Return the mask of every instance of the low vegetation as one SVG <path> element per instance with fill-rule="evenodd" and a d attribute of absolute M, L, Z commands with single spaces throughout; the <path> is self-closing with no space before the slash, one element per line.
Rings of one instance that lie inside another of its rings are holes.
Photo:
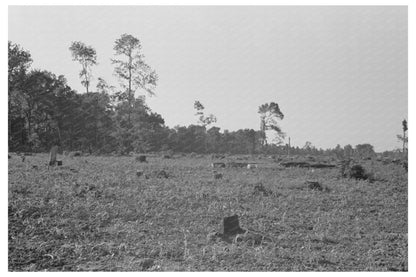
<path fill-rule="evenodd" d="M 162 155 L 147 155 L 145 163 L 130 157 L 63 156 L 63 166 L 47 168 L 48 154 L 27 155 L 25 161 L 11 153 L 8 170 L 9 178 L 8 209 L 9 228 L 8 241 L 9 253 L 8 257 L 9 271 L 273 271 L 408 271 L 408 216 L 407 171 L 399 164 L 370 160 L 360 161 L 360 165 L 373 175 L 374 181 L 344 177 L 340 176 L 339 168 L 321 168 L 283 167 L 273 159 L 264 156 L 246 157 L 249 162 L 258 164 L 258 168 L 210 167 L 211 163 L 220 161 L 226 163 L 240 160 L 235 156 L 226 156 L 216 161 L 207 156 L 171 155 L 168 160 Z M 222 230 L 222 218 L 238 214 L 241 227 L 268 238 L 264 240 L 247 239 L 242 235 L 230 242 L 214 239 Z"/>

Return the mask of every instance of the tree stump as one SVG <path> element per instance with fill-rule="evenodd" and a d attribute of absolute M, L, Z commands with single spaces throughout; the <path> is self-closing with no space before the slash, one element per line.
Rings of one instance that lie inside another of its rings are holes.
<path fill-rule="evenodd" d="M 157 178 L 169 178 L 169 177 L 168 173 L 164 170 L 161 170 L 157 172 L 156 175 Z"/>
<path fill-rule="evenodd" d="M 238 234 L 245 233 L 245 229 L 244 231 L 239 225 L 239 222 L 238 215 L 234 215 L 232 216 L 223 218 L 223 234 L 226 236 L 230 236 Z"/>
<path fill-rule="evenodd" d="M 225 168 L 226 166 L 226 164 L 221 162 L 214 162 L 216 163 L 212 163 L 211 166 L 211 167 L 216 168 Z"/>
<path fill-rule="evenodd" d="M 223 174 L 219 173 L 214 173 L 214 179 L 222 179 L 223 178 Z"/>
<path fill-rule="evenodd" d="M 141 155 L 136 157 L 136 161 L 142 162 L 146 162 L 146 156 L 145 155 Z"/>
<path fill-rule="evenodd" d="M 55 145 L 51 148 L 50 153 L 49 162 L 49 166 L 55 166 L 57 162 L 56 157 L 57 159 L 58 146 Z"/>
<path fill-rule="evenodd" d="M 305 182 L 309 189 L 313 190 L 317 190 L 322 191 L 324 189 L 320 183 L 315 181 L 307 181 Z"/>
<path fill-rule="evenodd" d="M 239 162 L 229 162 L 228 165 L 228 167 L 235 168 L 246 168 L 248 164 L 249 163 Z"/>
<path fill-rule="evenodd" d="M 262 194 L 264 196 L 268 196 L 273 194 L 273 191 L 265 187 L 264 187 L 262 183 L 259 183 L 255 185 L 253 194 L 258 195 L 258 194 Z"/>

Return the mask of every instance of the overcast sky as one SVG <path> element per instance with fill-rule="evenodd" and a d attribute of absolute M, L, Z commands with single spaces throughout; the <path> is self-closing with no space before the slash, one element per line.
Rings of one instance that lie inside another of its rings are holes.
<path fill-rule="evenodd" d="M 146 62 L 156 70 L 160 79 L 156 92 L 157 96 L 147 100 L 152 110 L 162 115 L 168 126 L 188 125 L 196 122 L 192 103 L 199 99 L 206 108 L 206 112 L 215 114 L 218 119 L 216 125 L 222 129 L 235 130 L 242 128 L 259 129 L 258 105 L 271 101 L 278 102 L 285 117 L 279 124 L 291 139 L 292 145 L 303 146 L 307 140 L 317 147 L 326 148 L 349 144 L 372 143 L 377 151 L 390 150 L 401 146 L 395 135 L 402 133 L 401 122 L 407 115 L 407 53 L 407 7 L 383 6 L 332 7 L 314 6 L 204 6 L 158 7 L 132 6 L 77 6 L 9 6 L 9 39 L 30 52 L 34 61 L 31 67 L 47 70 L 66 77 L 70 86 L 80 92 L 84 91 L 78 76 L 80 66 L 72 60 L 68 47 L 72 41 L 81 41 L 97 49 L 99 65 L 93 68 L 95 79 L 92 84 L 95 88 L 97 77 L 103 77 L 109 84 L 118 85 L 110 60 L 114 57 L 113 42 L 125 32 L 141 39 Z"/>

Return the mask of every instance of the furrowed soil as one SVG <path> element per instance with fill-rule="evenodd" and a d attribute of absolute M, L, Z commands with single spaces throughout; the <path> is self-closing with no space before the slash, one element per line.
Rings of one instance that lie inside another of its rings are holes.
<path fill-rule="evenodd" d="M 408 271 L 408 184 L 407 173 L 400 165 L 371 162 L 363 166 L 375 176 L 375 182 L 340 178 L 338 168 L 309 169 L 305 168 L 283 168 L 267 159 L 255 160 L 259 168 L 215 168 L 210 168 L 211 158 L 178 156 L 167 160 L 157 156 L 147 157 L 148 163 L 137 162 L 133 157 L 85 157 L 63 158 L 63 166 L 47 169 L 47 153 L 26 157 L 24 163 L 16 154 L 9 159 L 8 216 L 8 271 Z M 257 244 L 247 242 L 230 242 L 206 239 L 212 231 L 222 232 L 222 218 L 238 214 L 241 227 L 270 238 Z M 305 181 L 315 181 L 322 185 L 323 190 L 309 188 Z M 260 183 L 267 193 L 255 189 Z M 162 169 L 167 174 L 158 174 Z"/>

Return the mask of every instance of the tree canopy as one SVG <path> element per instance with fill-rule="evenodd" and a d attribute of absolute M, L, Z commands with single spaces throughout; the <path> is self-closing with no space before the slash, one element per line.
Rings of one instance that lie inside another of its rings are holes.
<path fill-rule="evenodd" d="M 263 145 L 267 144 L 267 139 L 265 131 L 269 130 L 273 130 L 275 133 L 275 139 L 279 145 L 285 136 L 284 132 L 282 131 L 280 127 L 277 123 L 277 120 L 281 120 L 284 118 L 284 114 L 282 113 L 278 104 L 273 102 L 263 104 L 259 107 L 258 112 L 260 115 L 260 130 L 264 133 L 261 140 L 261 144 Z"/>
<path fill-rule="evenodd" d="M 133 95 L 137 88 L 154 95 L 158 76 L 144 61 L 140 41 L 132 36 L 123 34 L 114 44 L 115 55 L 120 58 L 113 61 L 117 75 L 123 84 L 120 89 L 110 84 L 102 78 L 98 77 L 95 89 L 91 90 L 90 76 L 82 76 L 87 92 L 80 94 L 68 85 L 64 76 L 58 76 L 49 71 L 31 68 L 32 58 L 29 51 L 25 50 L 19 45 L 8 41 L 8 95 L 9 151 L 48 151 L 53 144 L 59 143 L 66 150 L 80 150 L 98 154 L 162 151 L 168 150 L 178 152 L 246 154 L 263 153 L 286 154 L 289 147 L 292 154 L 333 154 L 341 157 L 355 155 L 367 156 L 375 154 L 373 147 L 368 144 L 358 145 L 354 148 L 350 145 L 327 150 L 317 149 L 308 141 L 303 148 L 267 143 L 265 136 L 265 131 L 273 131 L 280 138 L 285 137 L 277 122 L 285 117 L 276 102 L 265 103 L 259 107 L 261 126 L 259 130 L 249 129 L 242 129 L 234 131 L 222 130 L 214 125 L 217 118 L 211 114 L 206 115 L 204 106 L 198 99 L 194 103 L 195 114 L 198 120 L 197 125 L 166 127 L 164 118 L 147 106 L 144 95 Z M 88 67 L 96 64 L 96 53 L 92 46 L 87 46 L 80 42 L 74 42 L 71 48 L 73 59 Z M 407 139 L 407 121 L 402 121 L 404 135 Z"/>
<path fill-rule="evenodd" d="M 92 66 L 97 64 L 97 56 L 96 51 L 93 47 L 85 45 L 83 42 L 76 41 L 71 43 L 69 49 L 71 52 L 74 61 L 78 61 L 81 64 L 82 68 L 79 74 L 81 79 L 81 83 L 86 89 L 87 94 L 89 91 L 90 82 L 92 77 L 91 68 Z"/>

